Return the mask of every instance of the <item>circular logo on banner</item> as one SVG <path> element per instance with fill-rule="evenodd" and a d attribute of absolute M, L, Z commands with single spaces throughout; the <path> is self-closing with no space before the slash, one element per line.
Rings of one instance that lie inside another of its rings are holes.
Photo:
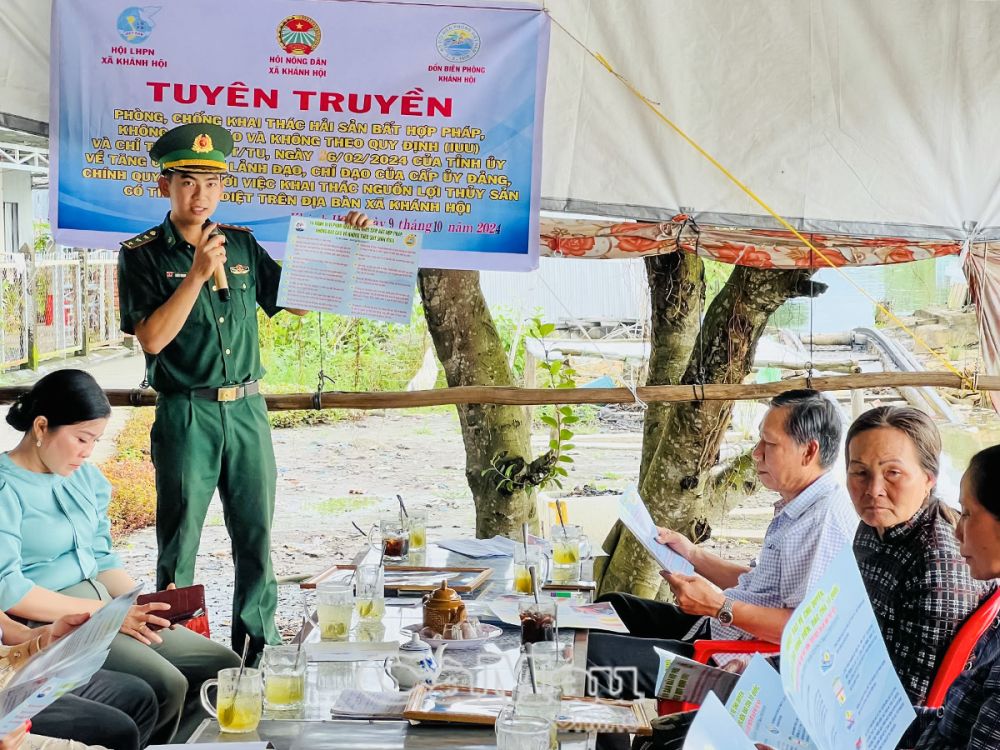
<path fill-rule="evenodd" d="M 475 56 L 479 52 L 481 41 L 480 36 L 474 28 L 464 23 L 455 23 L 442 28 L 437 37 L 437 50 L 444 58 L 452 62 L 464 62 Z"/>
<path fill-rule="evenodd" d="M 146 15 L 146 9 L 136 6 L 131 6 L 122 11 L 117 20 L 117 30 L 123 40 L 129 43 L 138 44 L 146 40 L 151 33 L 154 25 L 150 17 Z"/>
<path fill-rule="evenodd" d="M 294 15 L 286 18 L 278 25 L 277 32 L 278 43 L 287 54 L 302 56 L 310 54 L 319 46 L 321 38 L 321 30 L 319 26 L 313 19 L 303 15 Z"/>

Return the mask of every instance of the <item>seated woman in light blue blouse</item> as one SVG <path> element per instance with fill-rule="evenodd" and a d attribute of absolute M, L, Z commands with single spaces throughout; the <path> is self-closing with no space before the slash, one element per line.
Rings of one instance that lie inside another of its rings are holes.
<path fill-rule="evenodd" d="M 59 370 L 44 377 L 8 411 L 7 422 L 25 435 L 12 451 L 0 455 L 0 609 L 24 620 L 48 624 L 67 614 L 96 611 L 110 598 L 132 589 L 135 584 L 112 549 L 107 511 L 111 490 L 110 482 L 87 459 L 106 427 L 111 411 L 106 395 L 90 375 L 80 370 Z M 159 700 L 159 721 L 151 741 L 161 743 L 184 739 L 203 717 L 198 696 L 201 683 L 225 667 L 238 666 L 238 657 L 225 647 L 184 628 L 153 630 L 149 627 L 170 625 L 146 606 L 133 608 L 113 644 L 105 668 L 138 676 L 150 684 Z"/>

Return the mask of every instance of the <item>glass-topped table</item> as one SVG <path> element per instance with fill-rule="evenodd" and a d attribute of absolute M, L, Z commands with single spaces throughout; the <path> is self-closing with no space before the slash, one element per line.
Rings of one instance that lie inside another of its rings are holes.
<path fill-rule="evenodd" d="M 205 720 L 188 742 L 192 744 L 226 741 L 250 741 L 257 738 L 270 740 L 277 750 L 313 750 L 349 748 L 442 748 L 467 749 L 495 747 L 493 730 L 479 727 L 412 725 L 403 721 L 371 721 L 360 719 L 332 719 L 330 711 L 341 691 L 351 688 L 378 691 L 393 691 L 393 683 L 384 670 L 384 653 L 351 661 L 310 661 L 307 672 L 306 707 L 296 715 L 265 714 L 256 734 L 222 734 L 214 720 Z M 481 688 L 510 690 L 515 684 L 514 667 L 520 652 L 520 629 L 502 624 L 503 633 L 478 650 L 444 649 L 444 665 L 437 683 L 469 685 Z M 468 596 L 471 615 L 477 612 L 479 603 L 512 590 L 513 566 L 511 558 L 470 558 L 450 552 L 431 544 L 424 559 L 411 557 L 406 564 L 439 567 L 477 567 L 490 569 L 490 579 Z M 401 628 L 422 623 L 421 597 L 415 596 L 407 606 L 394 605 L 402 599 L 391 599 L 382 623 L 386 633 L 376 633 L 386 642 L 410 637 Z M 588 630 L 561 631 L 560 640 L 573 654 L 573 693 L 584 695 Z M 592 738 L 580 733 L 565 733 L 559 737 L 564 750 L 582 750 L 592 746 Z M 308 623 L 299 636 L 307 644 L 320 641 L 318 631 Z M 332 567 L 305 583 L 306 587 L 337 573 Z M 379 562 L 373 551 L 359 556 L 354 564 Z"/>

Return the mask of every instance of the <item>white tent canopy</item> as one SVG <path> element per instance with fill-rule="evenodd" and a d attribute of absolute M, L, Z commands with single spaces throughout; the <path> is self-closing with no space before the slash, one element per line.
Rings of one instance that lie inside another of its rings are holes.
<path fill-rule="evenodd" d="M 37 133 L 39 123 L 48 123 L 49 97 L 50 5 L 44 0 L 4 0 L 0 21 L 0 125 Z"/>
<path fill-rule="evenodd" d="M 799 229 L 820 232 L 960 240 L 974 221 L 985 240 L 1000 236 L 1000 159 L 996 159 L 1000 80 L 1000 2 L 985 0 L 548 0 L 552 16 L 587 47 L 601 55 L 687 133 Z M 542 189 L 546 208 L 659 220 L 684 207 L 703 224 L 777 227 L 772 220 L 561 30 L 554 27 L 546 113 L 545 165 Z"/>
<path fill-rule="evenodd" d="M 1000 239 L 1000 159 L 993 159 L 1000 111 L 1000 48 L 992 42 L 1000 35 L 1000 2 L 989 0 L 547 0 L 554 21 L 545 124 L 543 191 L 545 208 L 660 221 L 683 209 L 703 224 L 772 228 L 778 225 L 669 128 L 560 27 L 603 56 L 666 114 L 780 213 L 806 232 L 960 240 L 975 226 L 978 240 Z M 43 0 L 5 0 L 0 26 L 0 119 L 48 122 L 49 4 Z"/>

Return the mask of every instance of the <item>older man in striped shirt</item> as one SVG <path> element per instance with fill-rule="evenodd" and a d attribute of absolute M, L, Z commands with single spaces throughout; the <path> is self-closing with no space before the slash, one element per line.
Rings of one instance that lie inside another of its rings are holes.
<path fill-rule="evenodd" d="M 694 639 L 761 639 L 777 643 L 791 614 L 842 547 L 852 541 L 859 522 L 847 492 L 829 473 L 840 450 L 841 418 L 836 405 L 814 390 L 787 391 L 773 399 L 763 420 L 753 457 L 762 485 L 780 494 L 757 561 L 748 566 L 726 561 L 675 532 L 660 528 L 659 540 L 693 563 L 696 575 L 662 574 L 674 594 L 676 606 L 616 593 L 601 598 L 612 603 L 631 633 L 627 636 L 591 633 L 588 660 L 601 693 L 631 697 L 654 696 L 658 661 L 652 646 L 689 656 Z M 605 679 L 617 668 L 638 670 L 632 696 L 631 678 L 623 681 Z"/>

